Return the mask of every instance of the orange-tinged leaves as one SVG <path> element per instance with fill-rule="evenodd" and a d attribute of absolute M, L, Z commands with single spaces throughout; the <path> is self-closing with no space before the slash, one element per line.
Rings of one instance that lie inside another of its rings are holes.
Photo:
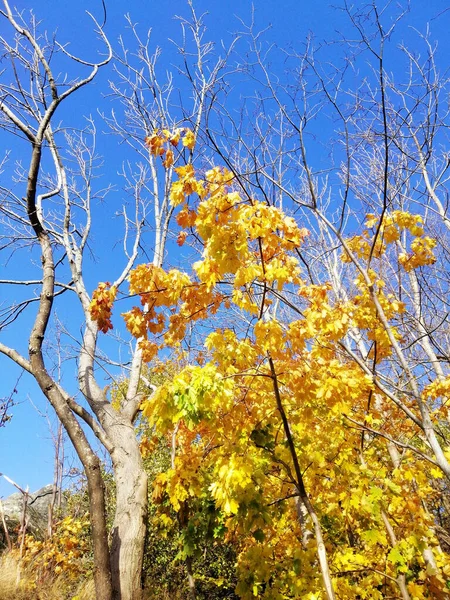
<path fill-rule="evenodd" d="M 141 340 L 139 343 L 139 347 L 142 352 L 142 359 L 144 363 L 150 363 L 156 356 L 158 352 L 158 345 L 153 342 L 146 340 Z"/>
<path fill-rule="evenodd" d="M 190 227 L 194 225 L 196 220 L 196 216 L 197 216 L 195 211 L 190 209 L 186 204 L 180 211 L 177 215 L 176 220 L 179 226 L 185 228 Z"/>
<path fill-rule="evenodd" d="M 162 156 L 165 152 L 163 145 L 165 141 L 163 136 L 159 135 L 156 131 L 153 134 L 145 138 L 145 142 L 148 147 L 151 154 L 155 156 Z"/>
<path fill-rule="evenodd" d="M 163 161 L 163 166 L 167 169 L 171 167 L 173 165 L 174 161 L 174 154 L 172 150 L 170 148 L 166 153 L 165 158 Z"/>
<path fill-rule="evenodd" d="M 410 594 L 412 600 L 421 600 L 426 598 L 429 597 L 426 593 L 426 589 L 425 589 L 424 585 L 419 584 L 414 582 L 410 582 L 407 587 Z"/>
<path fill-rule="evenodd" d="M 168 169 L 173 164 L 174 160 L 174 154 L 171 148 L 177 146 L 180 140 L 183 128 L 177 128 L 171 132 L 167 129 L 160 130 L 156 130 L 150 135 L 145 138 L 145 143 L 149 149 L 150 154 L 154 156 L 166 156 L 162 164 Z M 195 137 L 192 131 L 186 128 L 182 144 L 192 150 L 195 145 Z"/>
<path fill-rule="evenodd" d="M 254 328 L 255 339 L 257 347 L 263 353 L 270 351 L 271 354 L 282 350 L 285 345 L 285 336 L 281 324 L 275 320 L 264 321 L 262 320 L 258 320 Z"/>
<path fill-rule="evenodd" d="M 181 134 L 181 128 L 177 128 L 170 134 L 169 139 L 170 144 L 174 146 L 177 146 L 179 142 Z"/>
<path fill-rule="evenodd" d="M 183 246 L 185 242 L 187 235 L 188 235 L 186 231 L 181 231 L 178 236 L 177 241 L 177 245 L 179 246 Z"/>
<path fill-rule="evenodd" d="M 121 314 L 124 319 L 128 330 L 133 336 L 137 338 L 146 336 L 147 328 L 147 324 L 144 312 L 140 309 L 138 307 L 134 307 L 131 311 Z"/>
<path fill-rule="evenodd" d="M 37 584 L 42 586 L 42 581 L 47 581 L 56 574 L 63 574 L 68 580 L 87 576 L 90 564 L 86 562 L 86 556 L 89 551 L 89 531 L 90 527 L 88 515 L 86 514 L 80 518 L 66 517 L 57 523 L 53 536 L 42 541 L 38 541 L 31 534 L 25 537 L 22 552 L 22 567 L 31 568 L 36 577 Z"/>
<path fill-rule="evenodd" d="M 110 288 L 110 284 L 107 282 L 105 283 L 100 283 L 92 295 L 92 299 L 90 305 L 90 312 L 92 320 L 96 322 L 99 328 L 103 333 L 107 333 L 113 327 L 111 322 L 112 308 L 117 292 L 117 290 L 114 286 Z"/>
<path fill-rule="evenodd" d="M 191 163 L 186 165 L 181 166 L 174 169 L 179 177 L 178 181 L 173 182 L 170 190 L 169 197 L 173 206 L 177 206 L 183 202 L 187 196 L 196 193 L 201 197 L 205 194 L 204 184 L 196 178 L 194 168 Z"/>

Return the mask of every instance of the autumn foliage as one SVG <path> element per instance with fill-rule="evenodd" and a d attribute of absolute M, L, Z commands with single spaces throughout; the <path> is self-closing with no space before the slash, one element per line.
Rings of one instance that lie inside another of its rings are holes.
<path fill-rule="evenodd" d="M 173 438 L 175 451 L 171 467 L 156 476 L 152 495 L 161 508 L 158 519 L 162 528 L 171 524 L 166 507 L 178 513 L 201 499 L 211 499 L 223 518 L 223 536 L 237 547 L 238 595 L 244 598 L 369 598 L 444 598 L 450 576 L 450 563 L 437 538 L 433 510 L 447 475 L 425 439 L 418 434 L 425 403 L 434 422 L 447 428 L 450 379 L 416 380 L 415 393 L 393 391 L 383 380 L 383 373 L 391 372 L 392 356 L 402 351 L 405 302 L 388 288 L 382 276 L 382 262 L 388 258 L 406 273 L 434 263 L 436 241 L 426 233 L 421 215 L 395 210 L 366 216 L 360 235 L 340 239 L 341 260 L 354 266 L 354 285 L 345 298 L 335 295 L 331 283 L 312 284 L 305 281 L 300 252 L 308 237 L 307 228 L 277 207 L 242 194 L 230 170 L 217 167 L 200 174 L 189 164 L 175 169 L 178 176 L 170 192 L 182 241 L 196 240 L 200 254 L 189 272 L 142 263 L 129 276 L 129 291 L 142 302 L 123 315 L 128 331 L 137 339 L 147 362 L 166 350 L 186 356 L 186 331 L 194 329 L 198 351 L 190 353 L 188 363 L 144 400 L 142 409 L 152 432 Z M 110 304 L 97 302 L 102 287 L 92 301 L 92 315 L 105 331 L 110 327 Z M 149 151 L 163 156 L 171 134 L 167 132 L 148 138 Z M 359 357 L 357 339 L 365 347 L 372 369 Z M 450 448 L 442 449 L 446 459 L 450 459 Z"/>

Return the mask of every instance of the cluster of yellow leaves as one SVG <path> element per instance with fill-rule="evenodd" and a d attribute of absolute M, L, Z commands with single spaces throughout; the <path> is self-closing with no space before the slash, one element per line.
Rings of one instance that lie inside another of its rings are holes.
<path fill-rule="evenodd" d="M 401 230 L 408 230 L 411 235 L 415 237 L 423 235 L 423 220 L 421 216 L 398 210 L 394 210 L 390 214 L 386 214 L 383 219 L 383 222 L 380 228 L 380 232 L 385 239 L 386 243 L 391 243 L 400 239 L 400 234 Z M 366 227 L 371 228 L 378 226 L 379 218 L 373 214 L 366 215 Z"/>
<path fill-rule="evenodd" d="M 298 259 L 292 253 L 302 243 L 308 232 L 277 208 L 258 201 L 243 201 L 237 193 L 229 190 L 233 177 L 226 169 L 214 169 L 207 171 L 203 180 L 196 179 L 192 164 L 175 169 L 180 179 L 173 183 L 170 196 L 174 205 L 183 204 L 177 221 L 185 226 L 194 226 L 204 245 L 203 259 L 193 264 L 197 280 L 192 280 L 187 274 L 174 269 L 167 272 L 150 264 L 139 265 L 129 274 L 130 293 L 140 296 L 142 308 L 135 307 L 123 315 L 129 332 L 138 339 L 146 361 L 150 361 L 158 352 L 158 344 L 148 339 L 149 334 L 155 336 L 164 331 L 164 345 L 176 345 L 183 339 L 188 322 L 205 318 L 217 312 L 222 302 L 228 300 L 213 287 L 225 277 L 233 277 L 232 301 L 240 308 L 256 314 L 259 309 L 249 288 L 256 283 L 275 287 L 280 292 L 286 284 L 300 283 Z M 110 319 L 114 288 L 108 289 L 106 284 L 101 284 L 94 293 L 91 308 L 92 318 L 98 322 L 101 330 L 106 332 L 111 326 Z M 190 208 L 187 200 L 194 192 L 201 199 L 195 209 Z"/>
<path fill-rule="evenodd" d="M 168 170 L 174 163 L 175 158 L 173 148 L 178 146 L 181 138 L 182 145 L 192 151 L 196 141 L 194 133 L 188 128 L 176 128 L 171 131 L 167 129 L 156 130 L 150 135 L 145 138 L 145 143 L 149 149 L 150 154 L 154 156 L 160 156 L 162 159 L 162 165 Z"/>
<path fill-rule="evenodd" d="M 424 235 L 422 216 L 399 210 L 395 210 L 388 214 L 384 214 L 381 224 L 379 218 L 373 214 L 367 215 L 365 224 L 367 228 L 373 228 L 377 231 L 376 238 L 368 230 L 364 230 L 363 234 L 352 237 L 346 243 L 349 251 L 359 259 L 368 259 L 371 253 L 375 258 L 379 258 L 386 253 L 387 246 L 401 240 L 401 233 L 406 230 L 413 239 L 411 243 L 409 253 L 401 252 L 398 257 L 398 262 L 407 272 L 422 266 L 434 264 L 436 260 L 433 251 L 436 245 L 436 240 Z M 342 262 L 352 262 L 351 255 L 345 250 L 341 256 Z"/>
<path fill-rule="evenodd" d="M 447 377 L 443 379 L 438 379 L 428 385 L 424 388 L 423 392 L 424 400 L 428 397 L 435 399 L 442 397 L 443 402 L 447 402 L 450 398 L 450 377 Z"/>
<path fill-rule="evenodd" d="M 144 414 L 151 421 L 164 429 L 176 423 L 182 419 L 187 425 L 192 426 L 207 418 L 219 408 L 226 410 L 227 404 L 232 403 L 234 386 L 232 381 L 224 381 L 213 364 L 208 364 L 203 367 L 199 366 L 189 366 L 184 369 L 171 380 L 160 386 L 152 397 L 152 401 L 143 403 Z"/>
<path fill-rule="evenodd" d="M 205 286 L 193 281 L 187 274 L 175 269 L 166 272 L 162 268 L 149 264 L 144 264 L 137 267 L 131 273 L 129 279 L 131 293 L 140 296 L 143 308 L 134 307 L 123 315 L 127 328 L 132 335 L 140 340 L 139 344 L 144 354 L 144 362 L 150 362 L 161 347 L 168 346 L 177 346 L 184 337 L 188 323 L 205 317 L 209 314 L 213 314 L 218 310 L 223 298 L 221 294 L 211 292 Z M 153 336 L 154 340 L 148 340 L 149 336 Z M 174 312 L 177 306 L 179 311 Z M 156 342 L 159 335 L 160 341 Z"/>
<path fill-rule="evenodd" d="M 232 190 L 233 174 L 225 169 L 215 168 L 206 172 L 203 180 L 196 178 L 192 164 L 177 170 L 180 179 L 172 185 L 170 197 L 174 206 L 182 205 L 177 220 L 178 224 L 184 227 L 195 226 L 197 233 L 204 243 L 203 259 L 194 265 L 194 269 L 200 281 L 211 288 L 227 274 L 234 274 L 235 298 L 240 300 L 242 306 L 250 311 L 254 310 L 253 303 L 247 298 L 242 297 L 237 290 L 258 279 L 269 284 L 277 283 L 278 289 L 282 289 L 284 284 L 297 281 L 299 270 L 297 260 L 289 252 L 299 247 L 307 234 L 307 230 L 299 228 L 294 219 L 285 215 L 277 208 L 255 200 L 244 202 L 238 193 Z M 189 205 L 188 200 L 191 194 L 196 194 L 200 200 L 194 211 Z"/>
<path fill-rule="evenodd" d="M 205 195 L 206 191 L 203 183 L 195 178 L 195 172 L 192 164 L 187 164 L 187 165 L 176 168 L 175 171 L 179 178 L 177 181 L 173 182 L 170 192 L 170 200 L 173 206 L 179 206 L 185 199 L 185 197 L 195 193 L 202 197 Z"/>
<path fill-rule="evenodd" d="M 65 518 L 57 525 L 54 535 L 50 538 L 42 541 L 38 540 L 31 535 L 26 535 L 23 563 L 25 567 L 32 567 L 36 578 L 36 584 L 54 574 L 63 574 L 72 579 L 76 578 L 87 570 L 90 549 L 89 544 L 89 518 L 87 514 L 78 519 L 69 516 Z"/>
<path fill-rule="evenodd" d="M 380 320 L 368 287 L 362 276 L 358 276 L 354 282 L 361 292 L 353 297 L 350 303 L 352 306 L 351 312 L 352 316 L 351 325 L 362 331 L 366 331 L 368 340 L 373 341 L 377 343 L 377 354 L 376 359 L 379 361 L 391 355 L 392 349 L 388 333 L 384 326 Z M 401 302 L 392 294 L 386 294 L 384 290 L 385 286 L 384 281 L 377 279 L 374 271 L 370 271 L 369 274 L 376 285 L 376 294 L 378 302 L 382 309 L 384 314 L 389 321 L 393 320 L 399 315 L 403 314 L 405 310 L 405 304 Z M 401 337 L 395 325 L 391 324 L 389 328 L 389 332 L 394 338 L 399 339 Z M 372 359 L 376 357 L 371 354 Z"/>
<path fill-rule="evenodd" d="M 420 266 L 431 265 L 437 262 L 432 250 L 436 247 L 436 240 L 427 236 L 423 236 L 412 241 L 411 246 L 411 253 L 407 254 L 403 253 L 399 255 L 399 262 L 407 272 Z"/>
<path fill-rule="evenodd" d="M 307 466 L 305 477 L 307 489 L 314 490 L 313 500 L 326 528 L 334 573 L 360 573 L 335 579 L 336 593 L 345 598 L 373 597 L 381 599 L 393 591 L 389 586 L 382 592 L 384 572 L 394 582 L 398 573 L 407 573 L 414 594 L 427 594 L 431 582 L 444 588 L 448 557 L 441 556 L 443 572 L 429 574 L 422 555 L 425 545 L 435 547 L 432 523 L 421 502 L 435 493 L 425 472 L 418 467 L 417 459 L 411 452 L 404 456 L 401 467 L 393 469 L 384 441 L 372 439 L 364 457 L 369 466 L 362 465 L 359 457 L 360 431 L 344 425 L 346 415 L 375 427 L 383 423 L 385 433 L 396 436 L 411 429 L 399 412 L 393 412 L 386 399 L 380 397 L 367 413 L 367 400 L 374 389 L 371 381 L 355 363 L 344 364 L 338 356 L 323 345 L 327 334 L 332 339 L 335 333 L 332 329 L 313 342 L 319 318 L 329 322 L 328 286 L 316 286 L 302 292 L 311 301 L 304 318 L 291 322 L 288 328 L 276 320 L 256 320 L 252 336 L 241 339 L 230 329 L 212 331 L 204 342 L 212 360 L 201 367 L 189 366 L 163 385 L 144 404 L 144 411 L 152 426 L 163 432 L 169 432 L 180 422 L 184 430 L 177 437 L 177 457 L 174 467 L 159 477 L 155 493 L 160 501 L 166 496 L 174 509 L 194 498 L 209 495 L 227 518 L 227 529 L 240 543 L 238 593 L 243 598 L 259 597 L 269 587 L 274 598 L 289 594 L 307 597 L 320 587 L 320 576 L 316 564 L 313 540 L 303 550 L 299 542 L 302 532 L 296 517 L 295 501 L 289 498 L 293 489 L 283 465 L 290 464 L 291 458 L 281 433 L 279 416 L 274 408 L 273 384 L 263 358 L 269 351 L 274 358 L 301 464 Z M 395 526 L 398 542 L 394 547 L 389 539 L 381 514 L 383 510 Z M 403 307 L 387 297 L 386 312 L 391 317 Z M 389 424 L 384 421 L 388 409 L 390 417 Z M 312 330 L 307 324 L 310 319 L 314 324 Z"/>

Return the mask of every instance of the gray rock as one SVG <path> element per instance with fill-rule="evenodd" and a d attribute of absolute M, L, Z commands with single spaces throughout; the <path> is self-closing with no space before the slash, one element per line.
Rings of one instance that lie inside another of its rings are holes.
<path fill-rule="evenodd" d="M 50 484 L 29 495 L 27 506 L 28 530 L 38 535 L 45 533 L 48 521 L 48 507 L 51 501 L 52 497 L 53 486 Z M 23 494 L 16 492 L 2 501 L 3 509 L 8 529 L 11 533 L 21 522 L 23 510 Z"/>

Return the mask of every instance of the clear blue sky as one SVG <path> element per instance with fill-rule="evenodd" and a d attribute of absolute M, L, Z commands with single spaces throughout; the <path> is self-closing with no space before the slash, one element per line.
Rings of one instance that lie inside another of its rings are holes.
<path fill-rule="evenodd" d="M 6 427 L 0 430 L 0 470 L 23 486 L 28 485 L 33 490 L 52 481 L 53 463 L 52 444 L 46 418 L 37 412 L 48 413 L 50 421 L 54 422 L 51 410 L 25 373 L 14 397 L 19 402 L 12 411 L 13 419 Z M 313 32 L 318 43 L 337 38 L 337 31 L 349 32 L 348 21 L 341 11 L 333 9 L 331 5 L 340 5 L 339 0 L 332 3 L 325 0 L 254 0 L 256 24 L 260 28 L 271 26 L 265 38 L 279 47 L 291 46 L 299 50 L 308 33 Z M 152 44 L 161 46 L 164 52 L 160 62 L 160 70 L 169 69 L 178 59 L 169 38 L 179 39 L 180 28 L 174 15 L 188 16 L 187 3 L 183 0 L 174 0 L 166 2 L 147 0 L 106 0 L 107 10 L 106 33 L 114 46 L 120 34 L 129 35 L 125 28 L 124 12 L 129 12 L 133 21 L 138 22 L 143 30 L 152 28 Z M 19 1 L 14 4 L 25 11 L 31 7 L 42 22 L 41 27 L 49 32 L 57 31 L 57 38 L 61 43 L 70 42 L 70 51 L 89 60 L 98 45 L 92 32 L 92 24 L 85 11 L 90 10 L 100 22 L 104 19 L 101 0 L 70 2 L 66 0 L 42 0 L 41 2 Z M 450 19 L 447 0 L 411 0 L 411 13 L 398 32 L 397 43 L 403 40 L 413 48 L 418 39 L 414 29 L 424 32 L 427 21 L 431 23 L 433 38 L 439 41 L 439 52 L 444 62 L 450 55 L 449 33 Z M 229 1 L 199 0 L 194 3 L 198 14 L 207 11 L 206 23 L 209 38 L 217 43 L 223 40 L 228 44 L 242 27 L 238 17 L 248 24 L 252 11 L 252 0 Z M 59 116 L 69 125 L 81 123 L 83 115 L 95 115 L 100 131 L 103 127 L 96 109 L 107 111 L 111 108 L 103 95 L 107 90 L 107 80 L 114 77 L 111 66 L 102 72 L 94 84 L 73 98 L 69 108 Z M 110 142 L 111 138 L 100 138 L 99 152 L 106 157 L 105 178 L 112 183 L 117 183 L 116 173 L 123 159 L 120 147 Z M 112 243 L 108 243 L 107 231 L 98 231 L 98 238 L 105 247 L 98 249 L 99 262 L 98 269 L 90 275 L 93 287 L 96 281 L 114 277 L 114 263 L 108 259 Z M 20 371 L 6 359 L 0 356 L 0 398 L 11 395 Z M 26 353 L 26 335 L 30 320 L 25 318 L 21 322 L 21 330 L 0 332 L 1 339 Z M 17 268 L 24 277 L 35 271 L 12 261 L 7 266 L 0 255 L 0 278 Z M 21 150 L 19 143 L 3 136 L 0 140 L 0 148 L 5 145 L 18 155 Z M 15 490 L 0 477 L 0 497 L 10 494 Z M 71 309 L 62 307 L 58 315 L 63 322 L 71 322 Z M 117 190 L 109 196 L 108 202 L 120 204 L 120 183 Z M 10 34 L 5 19 L 0 19 L 0 35 L 5 37 Z M 65 364 L 67 382 L 75 373 L 74 363 Z M 0 302 L 7 302 L 4 290 L 0 289 Z M 1 176 L 3 185 L 8 186 L 8 181 Z M 284 69 L 281 62 L 275 68 Z M 442 70 L 449 67 L 441 62 Z"/>

